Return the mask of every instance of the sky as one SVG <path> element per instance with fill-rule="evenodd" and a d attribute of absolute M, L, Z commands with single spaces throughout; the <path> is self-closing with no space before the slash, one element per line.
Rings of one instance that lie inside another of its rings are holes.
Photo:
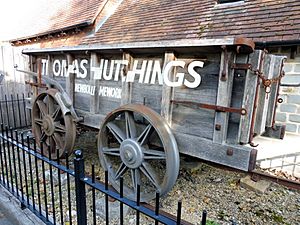
<path fill-rule="evenodd" d="M 47 22 L 51 16 L 51 12 L 53 12 L 56 8 L 60 7 L 65 4 L 70 0 L 0 0 L 0 41 L 4 41 L 26 36 L 35 33 L 36 29 Z"/>

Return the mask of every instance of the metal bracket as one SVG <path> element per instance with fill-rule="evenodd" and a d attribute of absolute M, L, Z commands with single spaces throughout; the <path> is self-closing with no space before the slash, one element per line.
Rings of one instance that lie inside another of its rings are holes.
<path fill-rule="evenodd" d="M 247 110 L 244 108 L 239 108 L 227 107 L 215 105 L 208 104 L 195 102 L 189 101 L 185 101 L 171 100 L 171 103 L 184 105 L 185 106 L 195 106 L 199 108 L 203 108 L 217 111 L 218 112 L 224 112 L 237 113 L 242 115 L 246 115 L 247 114 Z"/>
<path fill-rule="evenodd" d="M 231 69 L 236 69 L 245 70 L 252 69 L 252 65 L 250 64 L 244 63 L 246 64 L 236 63 L 232 63 L 231 65 Z"/>

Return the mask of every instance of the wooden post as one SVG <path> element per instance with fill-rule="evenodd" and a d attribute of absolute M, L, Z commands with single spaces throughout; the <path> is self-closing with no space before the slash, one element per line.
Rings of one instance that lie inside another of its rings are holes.
<path fill-rule="evenodd" d="M 219 106 L 230 107 L 231 101 L 233 84 L 234 74 L 234 70 L 230 68 L 231 62 L 235 62 L 235 54 L 232 53 L 234 52 L 229 52 L 229 53 L 225 50 L 221 53 L 221 57 L 219 77 L 218 89 L 217 100 L 216 104 Z M 215 123 L 213 137 L 213 142 L 220 143 L 224 143 L 226 142 L 228 126 L 229 117 L 229 113 L 227 112 L 216 112 L 215 115 Z"/>
<path fill-rule="evenodd" d="M 100 80 L 97 79 L 97 80 L 94 79 L 95 75 L 91 70 L 90 77 L 90 85 L 95 86 L 95 90 L 94 95 L 91 96 L 90 107 L 90 112 L 95 114 L 98 113 L 99 113 L 99 88 Z M 100 63 L 99 58 L 98 58 L 96 53 L 92 52 L 94 53 L 91 53 L 91 67 L 99 67 Z"/>
<path fill-rule="evenodd" d="M 168 86 L 164 84 L 163 83 L 162 94 L 161 113 L 162 117 L 164 117 L 169 125 L 171 125 L 172 117 L 172 105 L 171 100 L 173 99 L 174 93 L 174 88 Z M 164 67 L 165 69 L 166 64 L 172 61 L 176 58 L 173 52 L 165 52 L 163 69 Z M 169 72 L 168 76 L 170 81 L 174 81 L 175 74 L 175 70 L 173 66 L 173 69 L 169 71 Z"/>
<path fill-rule="evenodd" d="M 68 76 L 66 78 L 66 91 L 73 103 L 74 106 L 75 100 L 74 102 L 75 98 L 75 74 L 73 73 L 68 73 L 68 67 L 67 69 Z M 67 61 L 67 67 L 73 64 L 74 57 L 70 54 L 68 54 L 66 55 Z"/>
<path fill-rule="evenodd" d="M 270 96 L 266 92 L 266 88 L 263 84 L 262 80 L 261 79 L 259 80 L 260 84 L 258 94 L 257 111 L 255 121 L 254 133 L 261 135 L 265 130 L 266 121 L 268 106 Z M 271 79 L 273 75 L 274 71 L 275 56 L 270 55 L 266 55 L 264 60 L 263 67 L 262 72 L 263 70 L 263 76 L 268 79 Z"/>
<path fill-rule="evenodd" d="M 277 95 L 279 87 L 279 82 L 272 84 L 271 89 L 269 95 L 270 96 L 269 103 L 267 110 L 266 127 L 272 127 L 275 113 L 277 106 Z M 280 56 L 274 56 L 275 58 L 274 68 L 273 77 L 278 77 L 282 72 L 282 66 L 285 59 L 284 57 Z"/>
<path fill-rule="evenodd" d="M 123 60 L 128 60 L 128 65 L 126 66 L 124 66 L 124 68 L 121 74 L 122 74 L 122 92 L 121 105 L 123 105 L 131 103 L 132 89 L 132 83 L 130 82 L 123 81 L 123 78 L 127 76 L 127 72 L 132 69 L 132 66 L 133 58 L 129 53 L 125 53 L 124 51 L 123 56 Z"/>
<path fill-rule="evenodd" d="M 252 66 L 252 70 L 248 70 L 246 76 L 245 81 L 245 85 L 242 104 L 242 108 L 246 108 L 247 114 L 243 116 L 241 116 L 239 127 L 238 137 L 238 141 L 245 144 L 249 142 L 250 135 L 251 131 L 251 124 L 254 110 L 255 111 L 256 110 L 255 105 L 255 100 L 257 84 L 259 77 L 255 74 L 254 70 L 260 70 L 261 68 L 261 63 L 264 52 L 260 50 L 257 50 L 250 54 L 249 58 L 249 62 Z"/>

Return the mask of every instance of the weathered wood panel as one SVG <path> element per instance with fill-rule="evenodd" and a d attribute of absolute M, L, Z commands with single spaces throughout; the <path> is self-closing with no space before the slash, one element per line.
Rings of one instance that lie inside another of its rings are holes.
<path fill-rule="evenodd" d="M 271 127 L 273 122 L 276 109 L 277 105 L 277 95 L 279 87 L 279 82 L 271 84 L 271 88 L 269 96 L 269 100 L 268 111 L 266 121 L 266 127 Z M 274 69 L 273 78 L 280 76 L 280 75 L 282 72 L 282 66 L 285 59 L 286 58 L 284 58 L 280 56 L 275 56 L 275 67 Z"/>
<path fill-rule="evenodd" d="M 218 89 L 217 100 L 216 104 L 219 106 L 230 107 L 232 94 L 233 83 L 234 75 L 234 71 L 231 67 L 231 63 L 235 63 L 235 55 L 231 52 L 227 52 L 227 50 L 224 50 L 221 55 L 220 67 L 219 78 Z M 229 118 L 229 112 L 216 112 L 215 115 L 213 141 L 217 143 L 221 143 L 226 142 L 227 137 L 227 133 Z"/>
<path fill-rule="evenodd" d="M 240 143 L 248 143 L 249 141 L 251 130 L 251 125 L 253 113 L 256 110 L 254 106 L 255 106 L 256 87 L 257 87 L 258 77 L 255 73 L 254 71 L 256 70 L 260 70 L 261 68 L 261 58 L 263 57 L 264 53 L 264 52 L 260 50 L 257 50 L 250 54 L 249 58 L 249 62 L 252 66 L 252 70 L 248 70 L 247 73 L 245 83 L 245 87 L 244 91 L 242 107 L 246 109 L 247 110 L 247 114 L 241 118 L 239 126 L 239 137 L 238 139 Z"/>

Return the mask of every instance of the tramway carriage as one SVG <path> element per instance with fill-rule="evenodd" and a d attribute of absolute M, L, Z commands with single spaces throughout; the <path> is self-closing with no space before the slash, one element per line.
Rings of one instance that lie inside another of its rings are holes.
<path fill-rule="evenodd" d="M 76 123 L 99 129 L 98 140 L 98 151 L 102 167 L 109 172 L 109 182 L 119 191 L 120 177 L 124 178 L 124 192 L 128 198 L 135 199 L 137 183 L 141 185 L 141 201 L 147 201 L 155 197 L 157 191 L 162 195 L 167 193 L 175 185 L 179 170 L 179 153 L 185 154 L 246 171 L 254 170 L 257 150 L 253 141 L 253 137 L 271 129 L 275 134 L 274 116 L 278 98 L 278 89 L 281 77 L 284 57 L 271 55 L 264 51 L 254 49 L 253 41 L 243 38 L 229 38 L 225 39 L 212 39 L 131 43 L 119 45 L 94 45 L 34 50 L 28 49 L 22 52 L 30 56 L 30 71 L 18 70 L 28 76 L 33 90 L 32 107 L 32 129 L 37 142 L 42 142 L 51 149 L 53 160 L 57 157 L 57 149 L 61 158 L 67 153 L 72 153 L 76 136 Z M 278 134 L 282 135 L 282 128 L 277 126 Z"/>

